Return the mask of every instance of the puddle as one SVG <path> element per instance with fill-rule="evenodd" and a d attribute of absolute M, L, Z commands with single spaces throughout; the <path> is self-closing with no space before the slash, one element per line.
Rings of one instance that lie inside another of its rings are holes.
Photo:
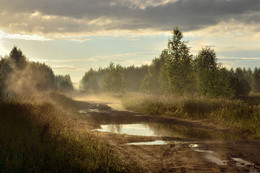
<path fill-rule="evenodd" d="M 156 141 L 142 142 L 128 143 L 125 145 L 165 145 L 170 144 L 168 142 L 161 140 L 156 140 Z"/>
<path fill-rule="evenodd" d="M 131 135 L 148 136 L 161 136 L 157 134 L 156 133 L 156 132 L 150 129 L 148 125 L 142 124 L 110 124 L 108 125 L 101 125 L 101 129 L 95 129 L 95 131 L 104 132 L 116 133 L 123 134 Z"/>
<path fill-rule="evenodd" d="M 79 110 L 78 113 L 82 114 L 86 114 L 89 113 L 85 110 Z"/>
<path fill-rule="evenodd" d="M 237 166 L 239 166 L 243 167 L 247 165 L 251 166 L 254 165 L 249 162 L 243 159 L 239 158 L 233 158 L 231 159 L 237 162 Z"/>
<path fill-rule="evenodd" d="M 226 160 L 222 160 L 216 157 L 211 154 L 208 153 L 204 156 L 207 161 L 214 163 L 221 166 L 226 165 L 227 165 L 226 161 L 227 162 Z"/>
<path fill-rule="evenodd" d="M 197 148 L 200 146 L 197 144 L 190 144 L 189 147 L 193 150 L 197 152 L 199 152 L 204 153 L 203 157 L 208 161 L 216 164 L 221 166 L 226 165 L 227 165 L 228 161 L 226 160 L 222 160 L 214 156 L 215 152 L 213 151 L 208 150 L 204 150 Z M 236 166 L 245 168 L 250 173 L 259 173 L 259 167 L 258 167 L 254 164 L 247 161 L 241 158 L 231 158 L 232 160 L 236 162 Z"/>
<path fill-rule="evenodd" d="M 190 144 L 189 147 L 193 150 L 197 152 L 203 153 L 203 157 L 208 161 L 216 164 L 222 166 L 227 165 L 227 161 L 226 160 L 222 160 L 213 155 L 216 153 L 214 151 L 206 150 L 198 149 L 199 145 L 197 144 Z"/>
<path fill-rule="evenodd" d="M 101 125 L 101 129 L 94 129 L 97 131 L 104 132 L 108 132 L 122 134 L 132 135 L 149 136 L 172 137 L 176 138 L 195 139 L 193 140 L 202 139 L 235 139 L 239 137 L 237 137 L 225 132 L 209 130 L 193 128 L 188 127 L 184 126 L 176 125 L 161 123 L 138 123 L 134 124 L 113 124 Z"/>
<path fill-rule="evenodd" d="M 241 158 L 230 158 L 235 161 L 236 161 L 236 166 L 240 167 L 244 167 L 244 168 L 248 169 L 249 173 L 259 173 L 258 167 L 256 168 L 255 164 L 249 162 Z"/>
<path fill-rule="evenodd" d="M 107 111 L 102 111 L 98 109 L 87 109 L 85 110 L 79 110 L 78 112 L 81 114 L 85 114 L 93 112 L 98 113 L 107 113 Z"/>

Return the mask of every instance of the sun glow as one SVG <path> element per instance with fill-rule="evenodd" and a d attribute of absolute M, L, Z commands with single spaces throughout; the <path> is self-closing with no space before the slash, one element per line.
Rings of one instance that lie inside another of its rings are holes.
<path fill-rule="evenodd" d="M 8 53 L 7 52 L 3 45 L 3 41 L 1 37 L 1 34 L 0 37 L 0 56 L 4 56 Z"/>

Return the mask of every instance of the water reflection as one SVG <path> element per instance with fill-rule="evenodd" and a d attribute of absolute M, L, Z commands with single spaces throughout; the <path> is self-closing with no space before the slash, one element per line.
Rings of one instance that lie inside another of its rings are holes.
<path fill-rule="evenodd" d="M 204 158 L 208 161 L 216 164 L 221 166 L 226 165 L 227 165 L 227 160 L 222 160 L 215 156 L 215 152 L 213 151 L 208 150 L 204 150 L 197 148 L 200 146 L 197 144 L 190 144 L 189 147 L 194 150 L 194 151 L 199 152 L 204 154 Z"/>
<path fill-rule="evenodd" d="M 138 142 L 128 143 L 125 145 L 165 145 L 170 143 L 162 140 L 157 140 L 156 141 L 142 142 Z"/>
<path fill-rule="evenodd" d="M 107 132 L 123 134 L 133 135 L 148 136 L 158 136 L 155 132 L 155 131 L 149 128 L 150 127 L 144 124 L 110 124 L 108 125 L 101 125 L 101 129 L 95 129 L 98 131 L 103 132 Z"/>
<path fill-rule="evenodd" d="M 225 132 L 221 131 L 217 131 L 206 129 L 192 128 L 184 126 L 177 125 L 173 125 L 161 123 L 140 123 L 138 124 L 115 124 L 101 125 L 101 129 L 96 129 L 96 131 L 105 132 L 117 133 L 122 134 L 132 135 L 149 136 L 174 137 L 178 138 L 197 139 L 204 139 L 202 140 L 211 139 L 239 139 L 239 137 L 235 135 Z"/>

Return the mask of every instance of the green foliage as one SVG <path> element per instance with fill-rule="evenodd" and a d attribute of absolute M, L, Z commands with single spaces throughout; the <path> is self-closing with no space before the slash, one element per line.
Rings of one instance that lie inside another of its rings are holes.
<path fill-rule="evenodd" d="M 206 47 L 199 51 L 198 55 L 195 59 L 195 65 L 197 84 L 197 90 L 198 90 L 200 94 L 210 97 L 233 97 L 234 95 L 234 91 L 232 87 L 231 86 L 231 79 L 229 76 L 229 72 L 224 68 L 219 68 L 217 64 L 217 60 L 215 51 L 209 47 Z M 237 83 L 233 83 L 234 86 Z"/>
<path fill-rule="evenodd" d="M 62 91 L 69 92 L 67 91 L 72 91 L 74 88 L 71 80 L 70 75 L 56 75 L 55 78 L 55 86 L 57 90 Z"/>
<path fill-rule="evenodd" d="M 102 91 L 117 92 L 121 92 L 125 90 L 133 92 L 136 92 L 140 90 L 140 87 L 143 79 L 147 72 L 148 67 L 147 65 L 139 67 L 131 66 L 127 67 L 123 67 L 119 65 L 115 66 L 112 62 L 109 67 L 105 68 L 104 69 L 100 68 L 97 70 L 93 70 L 92 68 L 87 72 L 85 74 L 81 80 L 80 83 L 80 90 L 85 92 L 92 93 L 98 93 Z M 113 80 L 110 80 L 110 76 L 111 78 Z M 114 85 L 119 85 L 117 86 L 112 86 Z"/>
<path fill-rule="evenodd" d="M 123 69 L 123 73 L 125 81 L 126 90 L 132 92 L 138 92 L 140 89 L 140 87 L 144 78 L 147 73 L 148 69 L 148 65 L 144 65 L 140 67 L 136 67 L 132 65 L 133 66 L 125 67 Z"/>
<path fill-rule="evenodd" d="M 28 80 L 26 77 L 23 81 L 20 81 L 29 86 L 28 87 L 28 88 L 30 87 L 35 89 L 39 91 L 46 91 L 55 89 L 55 77 L 53 71 L 50 67 L 43 63 L 44 64 L 37 62 L 30 62 L 30 63 L 27 68 L 23 75 L 24 75 L 28 76 Z M 31 82 L 31 86 L 29 83 L 29 82 Z M 28 85 L 27 83 L 28 82 Z"/>
<path fill-rule="evenodd" d="M 109 92 L 120 93 L 125 91 L 125 85 L 123 73 L 123 69 L 120 65 L 116 65 L 116 66 L 112 63 L 111 62 L 109 66 L 106 70 L 106 73 L 104 77 L 103 86 L 104 90 Z"/>
<path fill-rule="evenodd" d="M 88 72 L 86 72 L 82 79 L 81 79 L 79 87 L 81 91 L 87 92 L 90 93 L 97 93 L 101 91 L 102 89 L 101 82 L 99 82 L 103 77 L 103 70 L 96 71 L 91 68 Z"/>
<path fill-rule="evenodd" d="M 227 126 L 237 130 L 239 130 L 252 137 L 260 137 L 260 106 L 260 102 L 259 95 L 256 99 L 250 96 L 244 100 L 236 100 L 234 99 L 230 100 L 226 98 L 221 98 L 193 97 L 177 97 L 167 96 L 145 95 L 135 94 L 129 95 L 129 94 L 122 98 L 122 102 L 125 108 L 130 109 L 128 110 L 138 111 L 143 113 L 154 114 L 158 116 L 167 116 L 183 118 L 196 119 L 204 120 Z"/>
<path fill-rule="evenodd" d="M 221 68 L 221 69 L 213 71 L 209 71 L 207 75 L 207 79 L 208 83 L 204 89 L 205 93 L 206 96 L 213 97 L 232 97 L 234 96 L 234 92 L 232 88 L 229 86 L 231 86 L 230 81 L 231 83 L 230 78 L 228 74 L 228 72 L 225 68 Z"/>
<path fill-rule="evenodd" d="M 213 71 L 217 69 L 217 60 L 215 51 L 209 47 L 205 47 L 204 49 L 203 47 L 201 51 L 199 51 L 198 55 L 195 60 L 196 68 L 199 72 L 208 71 Z"/>
<path fill-rule="evenodd" d="M 235 97 L 236 96 L 245 96 L 249 94 L 251 90 L 251 88 L 249 84 L 246 80 L 242 79 L 235 78 L 231 77 L 231 88 L 233 89 Z"/>
<path fill-rule="evenodd" d="M 199 51 L 198 55 L 195 59 L 196 79 L 197 79 L 196 84 L 197 82 L 197 89 L 199 92 L 200 93 L 207 96 L 212 88 L 213 90 L 212 85 L 214 86 L 215 84 L 215 82 L 209 82 L 209 80 L 213 80 L 211 75 L 215 73 L 217 73 L 217 63 L 216 54 L 214 50 L 208 47 L 206 47 Z M 212 91 L 213 93 L 215 92 L 213 91 Z"/>
<path fill-rule="evenodd" d="M 15 46 L 14 47 L 11 51 L 9 56 L 11 61 L 16 65 L 16 67 L 20 68 L 24 68 L 25 67 L 27 63 L 27 59 L 26 58 L 23 54 L 22 51 Z"/>
<path fill-rule="evenodd" d="M 163 90 L 164 79 L 166 79 L 163 76 L 163 68 L 168 54 L 167 50 L 164 50 L 161 54 L 159 58 L 157 58 L 153 59 L 152 64 L 149 66 L 148 71 L 144 78 L 143 79 L 141 87 L 141 90 L 145 92 L 146 93 L 161 93 Z"/>
<path fill-rule="evenodd" d="M 155 58 L 149 66 L 135 67 L 134 66 L 126 67 L 116 66 L 112 63 L 107 68 L 96 71 L 92 69 L 84 75 L 80 83 L 81 90 L 89 92 L 107 91 L 112 92 L 121 92 L 125 90 L 127 91 L 134 92 L 141 91 L 145 93 L 181 96 L 186 95 L 197 95 L 211 97 L 228 97 L 228 98 L 244 96 L 248 95 L 253 87 L 254 92 L 260 92 L 260 78 L 259 69 L 255 69 L 254 74 L 250 69 L 240 68 L 228 70 L 218 65 L 216 53 L 211 47 L 203 47 L 194 60 L 186 41 L 182 41 L 183 35 L 179 28 L 175 28 L 173 31 L 172 37 L 168 42 L 168 48 L 162 51 L 159 58 Z M 100 83 L 103 84 L 101 87 Z"/>
<path fill-rule="evenodd" d="M 21 50 L 16 47 L 14 47 L 10 53 L 10 55 L 1 60 L 1 72 L 3 76 L 1 87 L 1 93 L 5 96 L 11 95 L 14 96 L 21 96 L 37 94 L 38 92 L 52 90 L 55 88 L 54 78 L 54 74 L 51 68 L 44 64 L 33 62 L 29 62 L 24 55 Z"/>
<path fill-rule="evenodd" d="M 260 93 L 260 68 L 255 68 L 252 76 L 253 80 L 253 85 L 252 83 L 253 87 L 253 91 L 257 93 Z"/>
<path fill-rule="evenodd" d="M 192 68 L 192 55 L 190 54 L 190 50 L 185 41 L 181 41 L 183 37 L 183 35 L 181 31 L 177 28 L 176 27 L 173 31 L 173 35 L 171 40 L 168 41 L 168 52 L 169 56 L 167 56 L 165 66 L 163 69 L 165 70 L 164 72 L 170 93 L 175 94 L 184 95 L 182 94 L 189 93 L 193 88 L 193 81 Z"/>

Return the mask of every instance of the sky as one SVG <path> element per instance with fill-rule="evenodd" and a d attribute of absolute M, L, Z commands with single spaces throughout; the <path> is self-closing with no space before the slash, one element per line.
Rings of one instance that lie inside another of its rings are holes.
<path fill-rule="evenodd" d="M 162 50 L 167 48 L 167 42 L 171 38 L 173 28 L 178 27 L 183 32 L 185 41 L 188 41 L 188 45 L 191 49 L 191 52 L 195 57 L 201 49 L 206 46 L 210 46 L 216 51 L 218 60 L 223 67 L 230 68 L 242 67 L 249 68 L 260 67 L 260 0 L 0 0 L 0 56 L 8 55 L 14 45 L 20 48 L 29 60 L 45 63 L 51 67 L 55 74 L 70 74 L 73 82 L 79 82 L 83 76 L 91 67 L 95 69 L 108 66 L 110 62 L 118 63 L 124 66 L 128 66 L 133 65 L 138 66 L 151 63 L 152 59 L 159 56 Z"/>

